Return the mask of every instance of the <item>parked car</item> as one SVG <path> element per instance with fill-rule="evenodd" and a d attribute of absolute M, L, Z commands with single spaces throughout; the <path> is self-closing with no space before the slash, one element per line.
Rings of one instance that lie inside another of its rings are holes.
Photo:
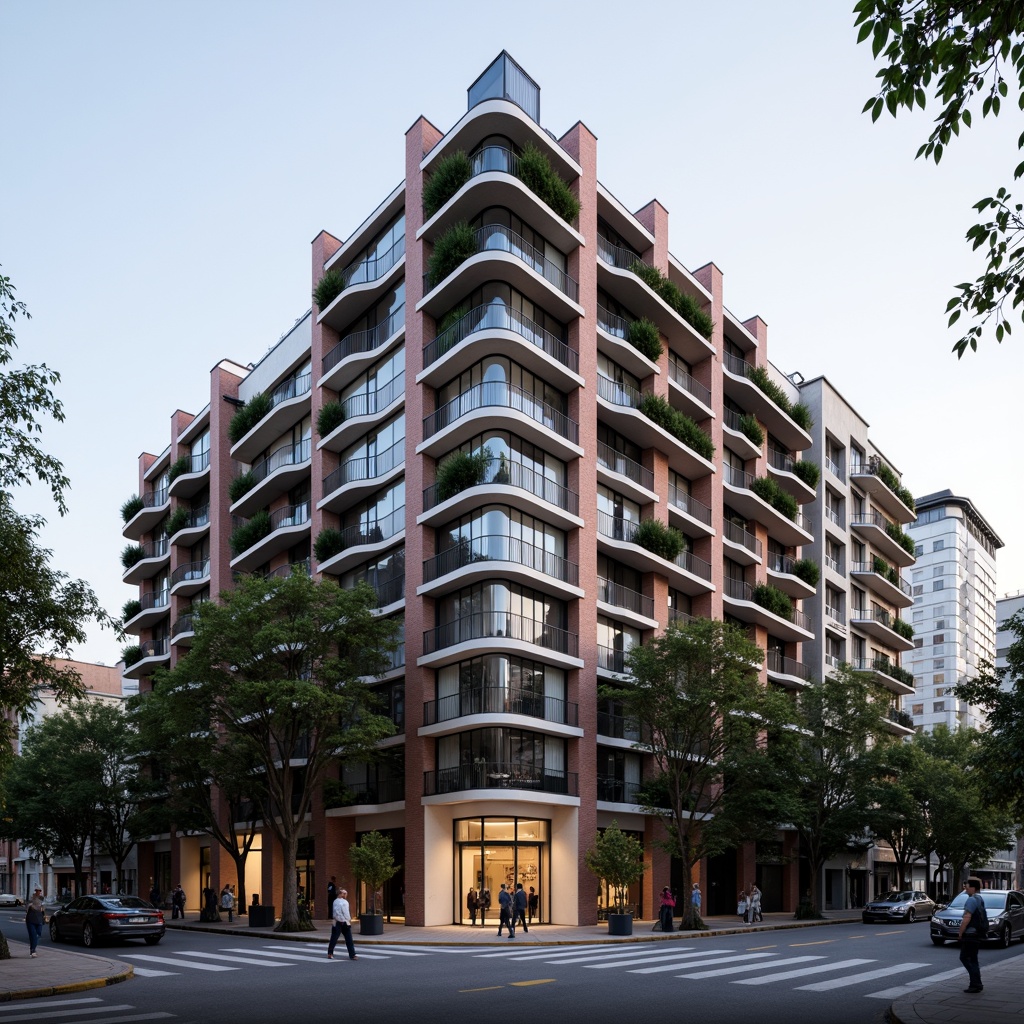
<path fill-rule="evenodd" d="M 16 907 L 24 905 L 22 899 L 14 894 L 8 893 L 0 893 L 0 907 Z"/>
<path fill-rule="evenodd" d="M 53 941 L 76 940 L 89 948 L 106 939 L 143 938 L 148 945 L 157 945 L 166 932 L 163 913 L 148 902 L 133 896 L 103 895 L 86 895 L 78 898 L 53 912 L 49 923 L 50 936 Z"/>
<path fill-rule="evenodd" d="M 1015 939 L 1024 940 L 1024 893 L 1017 890 L 1004 890 L 984 889 L 980 894 L 983 900 L 989 924 L 986 941 L 995 942 L 1005 948 Z M 959 894 L 944 908 L 933 916 L 930 928 L 932 943 L 940 946 L 950 940 L 957 941 L 967 895 L 965 890 Z"/>
<path fill-rule="evenodd" d="M 924 892 L 913 890 L 898 891 L 894 890 L 873 899 L 863 908 L 862 919 L 864 923 L 899 920 L 908 923 L 931 918 L 936 908 L 935 904 Z"/>

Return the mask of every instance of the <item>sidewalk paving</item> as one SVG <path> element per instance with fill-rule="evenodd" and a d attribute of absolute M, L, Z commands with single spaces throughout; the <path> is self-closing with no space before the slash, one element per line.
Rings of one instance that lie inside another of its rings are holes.
<path fill-rule="evenodd" d="M 747 925 L 733 917 L 707 918 L 708 931 L 663 933 L 652 930 L 653 922 L 636 920 L 632 937 L 608 936 L 606 923 L 584 926 L 535 924 L 526 932 L 517 928 L 515 940 L 496 937 L 497 919 L 475 927 L 452 925 L 407 928 L 401 921 L 385 924 L 384 934 L 373 936 L 354 934 L 357 945 L 390 944 L 413 945 L 478 945 L 485 946 L 628 943 L 701 939 L 740 933 L 754 933 L 860 922 L 860 911 L 838 911 L 819 921 L 797 921 L 789 914 L 766 914 L 762 924 Z M 983 994 L 965 995 L 966 976 L 931 985 L 897 999 L 889 1009 L 893 1024 L 947 1024 L 967 1020 L 992 1024 L 1024 1024 L 1024 1002 L 1018 993 L 1024 973 L 1024 958 L 1016 958 L 987 967 L 982 953 Z M 133 978 L 133 967 L 109 957 L 40 945 L 38 958 L 29 959 L 27 943 L 8 938 L 13 959 L 0 962 L 0 1002 L 72 992 L 112 985 Z M 268 928 L 249 928 L 247 916 L 235 915 L 235 921 L 200 922 L 198 913 L 190 912 L 184 920 L 167 920 L 168 931 L 197 931 L 301 942 L 327 942 L 331 922 L 316 919 L 313 930 L 296 933 L 280 933 Z"/>

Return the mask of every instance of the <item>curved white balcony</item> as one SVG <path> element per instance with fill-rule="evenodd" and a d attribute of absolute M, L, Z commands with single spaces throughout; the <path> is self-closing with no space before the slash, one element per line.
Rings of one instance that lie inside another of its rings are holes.
<path fill-rule="evenodd" d="M 746 461 L 759 458 L 762 450 L 743 430 L 741 425 L 742 417 L 732 409 L 724 409 L 722 420 L 723 434 L 729 448 Z"/>
<path fill-rule="evenodd" d="M 143 557 L 123 572 L 122 582 L 131 585 L 139 585 L 143 580 L 151 578 L 159 574 L 169 562 L 170 546 L 166 537 L 159 540 L 152 541 L 142 545 Z"/>
<path fill-rule="evenodd" d="M 298 505 L 290 505 L 277 509 L 270 514 L 270 531 L 231 560 L 231 569 L 237 572 L 248 572 L 269 561 L 275 556 L 293 547 L 300 538 L 309 533 L 310 504 L 306 502 Z"/>
<path fill-rule="evenodd" d="M 230 511 L 233 515 L 247 517 L 308 478 L 311 464 L 311 440 L 307 438 L 297 444 L 286 444 L 252 466 L 250 472 L 256 483 L 231 506 Z"/>
<path fill-rule="evenodd" d="M 769 554 L 766 567 L 769 581 L 772 585 L 794 599 L 809 598 L 817 592 L 817 587 L 810 584 L 794 573 L 794 559 L 784 555 Z"/>
<path fill-rule="evenodd" d="M 716 532 L 712 524 L 711 508 L 674 484 L 670 483 L 668 498 L 669 524 L 679 527 L 683 533 L 691 537 L 700 536 L 713 537 Z"/>
<path fill-rule="evenodd" d="M 711 402 L 711 391 L 698 381 L 681 366 L 670 360 L 668 372 L 669 392 L 669 400 L 672 406 L 697 421 L 714 418 Z"/>
<path fill-rule="evenodd" d="M 850 480 L 871 496 L 872 501 L 899 524 L 913 522 L 917 519 L 916 511 L 908 505 L 893 489 L 884 477 L 887 469 L 883 469 L 884 463 L 875 457 L 865 462 L 850 467 Z M 895 479 L 895 474 L 889 471 Z"/>
<path fill-rule="evenodd" d="M 894 523 L 878 513 L 851 514 L 849 522 L 850 529 L 866 539 L 886 559 L 901 568 L 906 568 L 916 561 L 914 554 L 906 549 L 893 534 L 903 534 L 902 530 Z"/>
<path fill-rule="evenodd" d="M 754 366 L 745 360 L 726 351 L 722 359 L 724 391 L 726 395 L 734 400 L 744 409 L 755 414 L 768 433 L 778 438 L 790 450 L 801 451 L 811 447 L 813 442 L 809 433 L 799 426 L 789 413 L 784 410 L 750 378 L 749 374 L 754 371 Z"/>
<path fill-rule="evenodd" d="M 755 535 L 736 523 L 729 521 L 724 521 L 722 528 L 722 540 L 726 555 L 734 561 L 744 565 L 760 565 L 762 561 L 762 543 Z"/>
<path fill-rule="evenodd" d="M 799 690 L 806 689 L 812 682 L 810 669 L 799 660 L 785 657 L 773 650 L 766 652 L 767 677 L 770 681 L 791 690 Z"/>
<path fill-rule="evenodd" d="M 599 441 L 597 447 L 597 477 L 599 481 L 611 487 L 617 492 L 641 504 L 657 503 L 660 499 L 654 488 L 654 477 L 653 472 L 635 461 L 628 458 L 604 442 Z"/>
<path fill-rule="evenodd" d="M 405 320 L 405 304 L 372 328 L 350 333 L 344 337 L 323 356 L 319 385 L 340 393 L 366 369 L 378 360 L 404 338 Z"/>
<path fill-rule="evenodd" d="M 210 584 L 211 567 L 210 558 L 194 561 L 180 565 L 172 571 L 170 579 L 171 594 L 178 597 L 191 596 Z"/>
<path fill-rule="evenodd" d="M 645 630 L 657 629 L 658 623 L 654 616 L 654 602 L 653 598 L 602 577 L 597 578 L 597 602 L 598 612 Z"/>
<path fill-rule="evenodd" d="M 816 489 L 812 487 L 801 478 L 794 470 L 795 463 L 802 460 L 795 460 L 787 453 L 769 447 L 768 452 L 768 467 L 769 475 L 801 504 L 805 504 L 815 501 L 817 497 Z"/>
<path fill-rule="evenodd" d="M 209 486 L 210 472 L 210 450 L 198 454 L 187 456 L 188 462 L 186 471 L 180 473 L 170 482 L 169 493 L 171 497 L 186 500 L 192 497 L 205 487 Z"/>
<path fill-rule="evenodd" d="M 122 534 L 127 539 L 137 541 L 144 535 L 157 527 L 169 509 L 170 496 L 168 486 L 161 489 L 147 491 L 142 495 L 143 506 L 123 527 Z"/>
<path fill-rule="evenodd" d="M 249 463 L 283 434 L 310 413 L 312 374 L 308 372 L 302 376 L 288 378 L 270 393 L 270 410 L 236 443 L 231 448 L 231 457 L 237 461 Z"/>
<path fill-rule="evenodd" d="M 405 467 L 405 439 L 403 438 L 380 454 L 349 459 L 323 479 L 323 497 L 317 504 L 317 509 L 328 509 L 335 512 L 341 512 L 401 475 Z"/>
<path fill-rule="evenodd" d="M 405 268 L 405 236 L 403 235 L 387 252 L 373 259 L 358 261 L 342 271 L 345 287 L 318 316 L 318 322 L 340 331 L 400 280 Z"/>
<path fill-rule="evenodd" d="M 752 475 L 725 465 L 723 479 L 726 502 L 741 515 L 748 519 L 756 521 L 766 526 L 770 535 L 788 547 L 813 543 L 813 536 L 805 527 L 805 519 L 799 512 L 793 520 L 763 499 L 752 489 L 756 478 Z"/>
<path fill-rule="evenodd" d="M 151 675 L 161 666 L 169 663 L 170 653 L 169 637 L 158 640 L 144 642 L 140 645 L 142 653 L 141 658 L 125 669 L 123 675 L 128 678 L 136 679 Z"/>
<path fill-rule="evenodd" d="M 873 609 L 851 609 L 849 619 L 851 627 L 856 628 L 878 640 L 891 650 L 901 653 L 914 649 L 913 639 L 905 637 L 893 627 L 897 617 L 884 608 L 875 608 Z"/>
<path fill-rule="evenodd" d="M 170 600 L 169 591 L 153 591 L 142 595 L 139 600 L 141 609 L 130 619 L 124 623 L 124 632 L 139 635 L 142 630 L 150 628 L 168 613 Z"/>
<path fill-rule="evenodd" d="M 373 392 L 361 392 L 350 396 L 341 403 L 343 418 L 342 422 L 318 442 L 317 448 L 338 452 L 343 451 L 369 432 L 374 425 L 381 423 L 395 414 L 405 405 L 405 373 L 403 371 L 387 383 Z"/>
<path fill-rule="evenodd" d="M 630 322 L 626 318 L 613 314 L 602 306 L 598 304 L 596 318 L 598 350 L 608 355 L 614 363 L 622 368 L 634 377 L 642 380 L 661 372 L 657 364 L 637 349 L 628 339 Z"/>
<path fill-rule="evenodd" d="M 209 504 L 207 503 L 199 508 L 191 510 L 185 525 L 178 529 L 169 539 L 172 546 L 181 546 L 188 547 L 194 544 L 210 531 Z"/>
<path fill-rule="evenodd" d="M 723 585 L 723 604 L 726 611 L 743 621 L 763 626 L 774 636 L 787 641 L 798 641 L 813 640 L 813 635 L 808 617 L 798 610 L 793 609 L 788 617 L 772 611 L 755 601 L 756 589 L 744 581 L 726 578 Z"/>
<path fill-rule="evenodd" d="M 875 594 L 885 603 L 894 607 L 903 608 L 913 605 L 912 587 L 895 574 L 896 583 L 889 576 L 889 566 L 883 562 L 852 562 L 849 566 L 850 575 Z"/>
<path fill-rule="evenodd" d="M 403 506 L 383 518 L 370 523 L 357 524 L 341 530 L 341 549 L 317 565 L 318 571 L 325 574 L 340 576 L 363 563 L 371 561 L 378 555 L 397 545 L 405 539 L 405 507 Z"/>

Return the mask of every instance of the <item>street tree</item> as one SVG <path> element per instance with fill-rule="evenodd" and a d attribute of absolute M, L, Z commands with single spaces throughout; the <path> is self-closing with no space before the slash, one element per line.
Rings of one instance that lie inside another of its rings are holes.
<path fill-rule="evenodd" d="M 243 741 L 241 749 L 251 758 L 251 769 L 264 777 L 258 794 L 264 824 L 281 845 L 283 906 L 278 931 L 301 930 L 297 898 L 296 866 L 298 843 L 315 794 L 341 760 L 372 761 L 379 741 L 395 731 L 391 719 L 377 712 L 378 703 L 368 682 L 387 670 L 390 654 L 397 646 L 396 623 L 373 613 L 377 598 L 366 583 L 346 591 L 329 579 L 315 581 L 297 572 L 286 578 L 243 577 L 234 590 L 222 593 L 219 602 L 206 602 L 196 615 L 193 646 L 164 681 L 170 688 L 191 686 L 209 713 L 209 723 L 229 739 Z"/>
<path fill-rule="evenodd" d="M 266 776 L 255 767 L 259 764 L 258 751 L 245 736 L 219 731 L 198 688 L 187 684 L 176 686 L 158 676 L 152 690 L 131 698 L 131 715 L 138 731 L 139 755 L 145 792 L 142 815 L 151 834 L 176 831 L 207 834 L 225 850 L 236 866 L 238 907 L 243 914 L 247 905 L 246 862 L 258 833 Z"/>
<path fill-rule="evenodd" d="M 800 752 L 793 775 L 780 783 L 792 793 L 796 805 L 792 823 L 800 836 L 801 848 L 808 858 L 812 882 L 809 907 L 804 911 L 811 916 L 820 916 L 822 871 L 826 861 L 862 844 L 870 819 L 872 765 L 866 755 L 872 743 L 887 743 L 882 710 L 886 702 L 882 691 L 866 674 L 855 672 L 846 663 L 822 681 L 800 692 Z"/>
<path fill-rule="evenodd" d="M 661 819 L 667 837 L 658 844 L 681 862 L 689 878 L 700 859 L 718 854 L 742 842 L 773 837 L 778 824 L 790 816 L 785 794 L 777 784 L 778 762 L 791 735 L 783 728 L 792 722 L 792 705 L 783 695 L 759 684 L 758 669 L 764 654 L 738 627 L 708 619 L 695 619 L 682 625 L 673 625 L 650 643 L 632 648 L 628 660 L 631 680 L 603 686 L 600 693 L 620 706 L 623 716 L 637 726 L 641 739 L 633 746 L 651 757 L 651 771 L 637 799 L 646 812 Z M 683 928 L 703 927 L 696 910 L 685 900 Z"/>
<path fill-rule="evenodd" d="M 870 40 L 873 55 L 884 63 L 877 73 L 878 90 L 863 106 L 876 121 L 886 109 L 894 118 L 900 110 L 925 109 L 930 98 L 941 106 L 927 138 L 916 153 L 938 163 L 955 136 L 970 128 L 976 115 L 998 117 L 1005 99 L 1024 110 L 1024 2 L 1017 0 L 858 0 L 854 8 L 859 43 Z M 976 321 L 953 347 L 960 358 L 968 348 L 974 350 L 991 320 L 997 343 L 1012 330 L 1007 310 L 1024 315 L 1024 210 L 1003 184 L 991 195 L 978 201 L 973 208 L 983 218 L 966 232 L 973 250 L 986 249 L 987 266 L 975 281 L 960 284 L 946 306 L 951 328 L 964 313 Z M 1024 160 L 1013 171 L 1014 180 L 1024 175 Z M 1024 133 L 1018 139 L 1018 150 L 1024 147 Z"/>

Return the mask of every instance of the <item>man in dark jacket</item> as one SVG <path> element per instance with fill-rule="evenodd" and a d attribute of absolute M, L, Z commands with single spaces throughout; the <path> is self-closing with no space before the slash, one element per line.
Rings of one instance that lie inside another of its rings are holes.
<path fill-rule="evenodd" d="M 513 910 L 512 923 L 514 928 L 517 923 L 521 923 L 524 933 L 528 933 L 528 927 L 526 919 L 526 912 L 528 904 L 527 894 L 525 892 L 522 883 L 516 883 L 516 887 L 513 900 Z"/>

